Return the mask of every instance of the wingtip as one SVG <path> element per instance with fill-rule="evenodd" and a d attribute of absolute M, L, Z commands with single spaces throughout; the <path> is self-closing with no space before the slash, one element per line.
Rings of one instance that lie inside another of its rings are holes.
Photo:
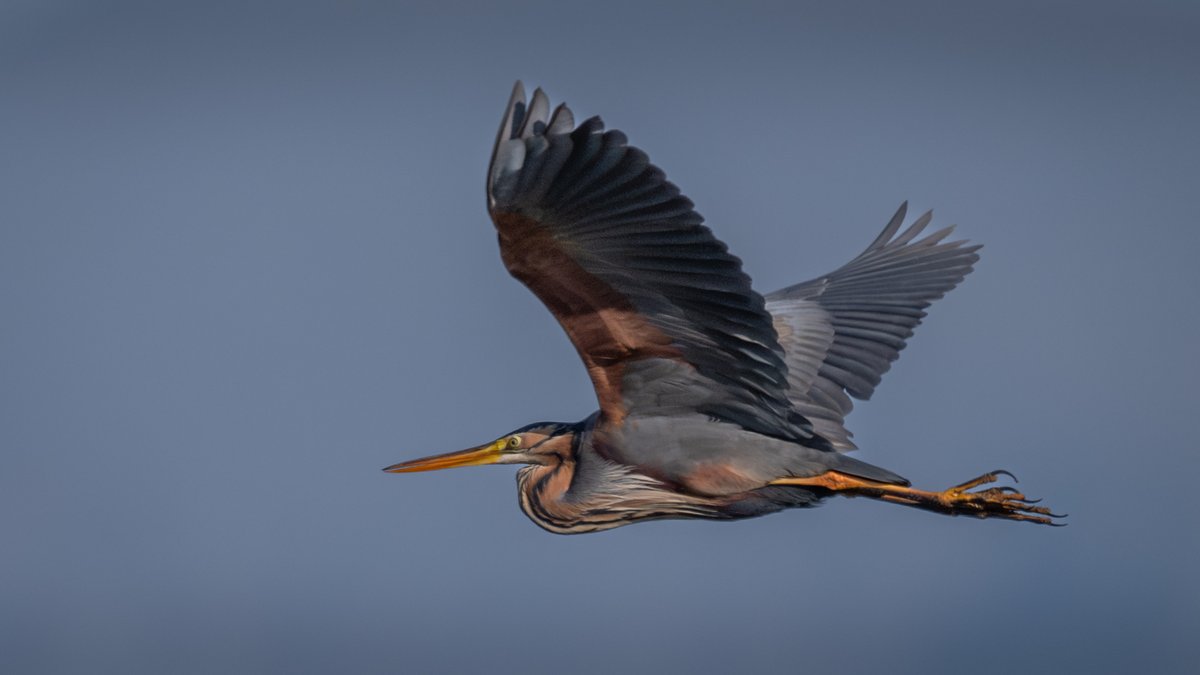
<path fill-rule="evenodd" d="M 519 126 L 522 122 L 526 100 L 525 88 L 522 81 L 518 79 L 514 83 L 506 109 L 506 120 L 513 126 Z M 510 127 L 509 132 L 513 131 Z"/>
<path fill-rule="evenodd" d="M 522 82 L 519 78 L 514 84 L 502 118 L 495 142 L 487 176 L 487 189 L 490 195 L 500 150 L 503 143 L 515 137 L 513 133 L 524 125 L 526 115 L 525 90 Z M 491 207 L 491 196 L 487 205 Z"/>
<path fill-rule="evenodd" d="M 524 125 L 527 109 L 525 91 L 522 81 L 518 79 L 514 84 L 510 97 L 505 110 L 497 140 L 497 145 L 501 142 L 513 137 L 514 133 Z"/>
<path fill-rule="evenodd" d="M 866 253 L 887 245 L 903 223 L 907 213 L 908 205 L 908 201 L 904 199 L 895 213 L 877 237 L 867 247 L 863 252 Z"/>

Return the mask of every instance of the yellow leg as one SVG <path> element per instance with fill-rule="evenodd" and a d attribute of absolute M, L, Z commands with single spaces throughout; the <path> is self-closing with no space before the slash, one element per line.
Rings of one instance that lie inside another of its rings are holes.
<path fill-rule="evenodd" d="M 835 471 L 830 471 L 813 477 L 786 477 L 772 481 L 771 485 L 782 485 L 820 488 L 849 497 L 861 496 L 951 515 L 969 515 L 981 518 L 991 517 L 1059 526 L 1053 519 L 1066 517 L 1051 513 L 1048 508 L 1035 505 L 1038 500 L 1031 500 L 1011 486 L 1002 486 L 973 491 L 974 488 L 996 482 L 999 475 L 1014 476 L 1006 471 L 993 471 L 940 492 L 933 492 L 867 480 Z"/>

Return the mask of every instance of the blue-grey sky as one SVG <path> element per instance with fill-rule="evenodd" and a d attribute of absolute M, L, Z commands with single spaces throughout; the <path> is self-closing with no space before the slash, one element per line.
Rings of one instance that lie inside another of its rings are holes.
<path fill-rule="evenodd" d="M 1200 171 L 1200 11 L 1193 2 L 493 3 L 183 3 L 29 1 L 0 4 L 0 671 L 18 673 L 888 672 L 899 673 L 1190 672 L 1200 655 L 1198 363 L 1200 239 L 1195 202 Z M 518 512 L 511 466 L 399 476 L 378 471 L 392 462 L 487 441 L 528 421 L 581 419 L 596 403 L 572 349 L 541 304 L 501 268 L 482 188 L 491 141 L 515 78 L 625 132 L 687 193 L 765 292 L 833 269 L 865 247 L 904 198 L 985 247 L 975 274 L 937 306 L 874 397 L 849 418 L 864 459 L 939 488 L 997 467 L 1015 471 L 1027 491 L 1072 516 L 1066 529 L 950 518 L 852 499 L 739 523 L 656 522 L 578 538 L 547 535 Z"/>

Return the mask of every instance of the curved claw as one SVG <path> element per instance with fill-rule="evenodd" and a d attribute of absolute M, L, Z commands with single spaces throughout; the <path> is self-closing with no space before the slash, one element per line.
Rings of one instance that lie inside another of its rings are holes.
<path fill-rule="evenodd" d="M 964 494 L 973 489 L 982 485 L 988 485 L 994 483 L 998 480 L 997 475 L 1002 474 L 1012 475 L 1004 471 L 993 471 L 985 473 L 974 478 L 949 488 L 948 492 L 955 492 Z"/>
<path fill-rule="evenodd" d="M 1006 476 L 1016 483 L 1020 482 L 1018 478 L 1013 474 L 1006 470 L 994 470 L 989 473 L 995 476 L 1003 475 Z"/>

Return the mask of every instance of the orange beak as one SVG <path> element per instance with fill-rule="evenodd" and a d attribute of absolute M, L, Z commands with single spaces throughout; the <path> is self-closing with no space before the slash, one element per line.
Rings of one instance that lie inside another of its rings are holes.
<path fill-rule="evenodd" d="M 460 451 L 432 456 L 395 464 L 384 469 L 385 472 L 402 473 L 428 471 L 467 466 L 494 464 L 499 460 L 505 445 L 506 440 L 502 439 L 482 446 Z"/>

